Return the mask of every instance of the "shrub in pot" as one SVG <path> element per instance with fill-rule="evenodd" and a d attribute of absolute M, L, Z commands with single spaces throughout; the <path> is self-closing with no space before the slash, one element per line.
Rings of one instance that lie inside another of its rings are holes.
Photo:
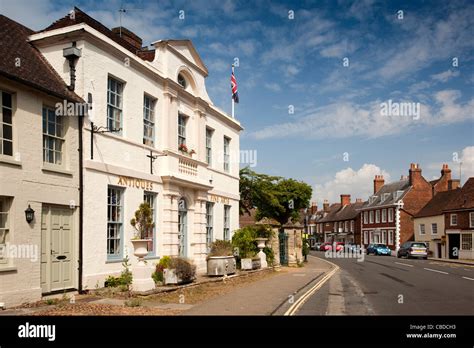
<path fill-rule="evenodd" d="M 188 283 L 192 282 L 195 278 L 196 272 L 196 266 L 186 259 L 179 257 L 172 257 L 169 262 L 168 267 L 163 270 L 163 280 L 166 285 L 171 284 L 179 284 Z"/>
<path fill-rule="evenodd" d="M 152 278 L 155 282 L 156 285 L 164 283 L 164 270 L 168 268 L 169 268 L 170 263 L 171 261 L 171 257 L 169 256 L 163 256 L 160 260 L 158 264 L 156 266 L 155 270 L 152 274 Z"/>
<path fill-rule="evenodd" d="M 236 231 L 232 238 L 232 244 L 238 251 L 240 261 L 241 269 L 244 270 L 249 270 L 254 269 L 254 264 L 252 258 L 254 258 L 258 251 L 257 245 L 255 239 L 257 236 L 257 227 L 253 226 L 247 226 Z"/>
<path fill-rule="evenodd" d="M 148 237 L 153 233 L 154 224 L 152 210 L 150 205 L 146 202 L 140 204 L 139 208 L 135 212 L 134 218 L 131 219 L 130 223 L 135 230 L 135 235 L 131 241 L 134 247 L 134 255 L 139 258 L 139 263 L 143 265 L 143 259 L 148 253 L 148 243 L 152 240 Z"/>
<path fill-rule="evenodd" d="M 210 248 L 210 252 L 207 258 L 207 274 L 210 276 L 220 276 L 227 275 L 235 273 L 236 267 L 236 261 L 233 252 L 232 243 L 229 241 L 220 240 L 216 240 L 211 244 Z"/>

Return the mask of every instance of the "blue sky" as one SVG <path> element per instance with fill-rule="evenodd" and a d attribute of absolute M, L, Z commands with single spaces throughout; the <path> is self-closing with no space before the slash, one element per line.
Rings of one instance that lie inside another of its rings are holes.
<path fill-rule="evenodd" d="M 419 163 L 426 178 L 431 179 L 439 175 L 442 163 L 448 163 L 453 169 L 454 176 L 459 178 L 459 163 L 452 160 L 457 156 L 462 162 L 463 179 L 474 174 L 474 5 L 468 1 L 294 1 L 227 1 L 223 0 L 171 1 L 100 1 L 0 0 L 0 12 L 34 29 L 41 29 L 64 15 L 75 5 L 110 27 L 118 26 L 120 5 L 129 10 L 123 17 L 123 25 L 142 37 L 145 44 L 168 38 L 190 38 L 210 70 L 207 85 L 208 93 L 216 105 L 230 113 L 230 66 L 237 56 L 240 64 L 236 71 L 241 103 L 236 108 L 236 116 L 245 128 L 241 138 L 241 150 L 257 150 L 257 171 L 304 180 L 313 186 L 314 200 L 321 203 L 323 199 L 338 200 L 339 194 L 346 193 L 365 199 L 371 193 L 373 176 L 381 173 L 389 180 L 398 180 L 402 174 L 407 175 L 410 162 Z M 390 99 L 394 102 L 421 103 L 420 119 L 407 116 L 381 116 L 380 105 Z M 348 58 L 348 66 L 343 65 L 343 58 Z M 178 17 L 184 10 L 184 20 Z M 457 59 L 457 66 L 453 66 L 453 59 Z"/>

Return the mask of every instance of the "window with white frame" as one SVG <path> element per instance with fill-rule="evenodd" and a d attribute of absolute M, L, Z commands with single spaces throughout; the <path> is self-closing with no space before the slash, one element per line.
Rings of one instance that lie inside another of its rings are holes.
<path fill-rule="evenodd" d="M 363 216 L 364 224 L 367 224 L 368 222 L 368 213 L 369 212 L 365 211 Z"/>
<path fill-rule="evenodd" d="M 437 224 L 438 223 L 432 223 L 431 226 L 431 234 L 436 234 L 438 233 Z"/>
<path fill-rule="evenodd" d="M 338 231 L 342 232 L 343 230 L 343 222 L 339 222 L 339 227 Z"/>
<path fill-rule="evenodd" d="M 350 222 L 346 221 L 344 223 L 344 231 L 347 232 L 349 231 L 349 223 Z"/>
<path fill-rule="evenodd" d="M 144 202 L 148 203 L 150 207 L 152 214 L 152 218 L 154 223 L 154 227 L 148 231 L 148 236 L 147 234 L 146 239 L 149 239 L 148 246 L 148 251 L 149 255 L 156 255 L 156 249 L 155 251 L 156 241 L 156 231 L 157 225 L 156 220 L 157 222 L 156 211 L 157 211 L 156 207 L 156 203 L 157 199 L 156 198 L 157 194 L 153 192 L 149 192 L 145 191 L 144 194 Z"/>
<path fill-rule="evenodd" d="M 212 164 L 212 140 L 213 130 L 208 128 L 206 128 L 206 161 L 209 166 L 213 165 Z"/>
<path fill-rule="evenodd" d="M 224 170 L 225 172 L 229 172 L 230 168 L 230 138 L 226 137 L 224 137 Z"/>
<path fill-rule="evenodd" d="M 376 210 L 376 223 L 380 223 L 380 210 Z"/>
<path fill-rule="evenodd" d="M 55 110 L 44 106 L 42 110 L 43 132 L 43 162 L 60 165 L 63 163 L 63 150 L 65 141 L 64 136 L 64 132 L 63 117 L 55 115 Z"/>
<path fill-rule="evenodd" d="M 387 244 L 387 232 L 386 230 L 382 230 L 382 244 Z"/>
<path fill-rule="evenodd" d="M 386 209 L 382 209 L 382 215 L 381 220 L 382 218 L 382 223 L 388 222 L 387 221 L 387 211 Z"/>
<path fill-rule="evenodd" d="M 11 198 L 3 196 L 0 196 L 0 265 L 8 262 L 5 251 L 6 245 L 8 241 L 9 235 L 9 218 L 11 202 Z"/>
<path fill-rule="evenodd" d="M 472 250 L 472 233 L 462 233 L 461 236 L 461 250 L 465 250 L 468 251 Z"/>
<path fill-rule="evenodd" d="M 145 94 L 144 96 L 143 113 L 143 122 L 144 120 L 143 129 L 143 144 L 151 146 L 154 146 L 155 128 L 155 117 L 154 113 L 156 100 L 149 96 Z"/>
<path fill-rule="evenodd" d="M 368 244 L 368 231 L 364 231 L 364 244 Z"/>
<path fill-rule="evenodd" d="M 354 232 L 354 220 L 351 220 L 350 225 L 350 232 Z"/>
<path fill-rule="evenodd" d="M 338 226 L 337 222 L 334 222 L 334 232 L 337 232 L 337 226 Z"/>
<path fill-rule="evenodd" d="M 425 224 L 420 224 L 419 227 L 419 231 L 420 235 L 424 235 L 425 233 Z"/>
<path fill-rule="evenodd" d="M 457 224 L 457 214 L 450 214 L 450 225 L 452 226 L 456 226 Z"/>
<path fill-rule="evenodd" d="M 107 258 L 113 260 L 122 260 L 122 246 L 123 224 L 123 189 L 110 186 L 108 187 L 107 208 Z"/>
<path fill-rule="evenodd" d="M 0 90 L 0 155 L 6 155 L 13 156 L 13 127 L 12 116 L 13 112 L 12 101 L 12 94 Z"/>
<path fill-rule="evenodd" d="M 375 233 L 372 231 L 370 231 L 369 236 L 369 243 L 373 243 L 374 238 L 373 234 Z"/>
<path fill-rule="evenodd" d="M 179 114 L 178 117 L 178 147 L 185 146 L 186 144 L 186 124 L 187 120 L 185 115 Z"/>
<path fill-rule="evenodd" d="M 227 205 L 224 205 L 224 235 L 223 233 L 224 240 L 230 240 L 230 212 L 231 206 Z"/>
<path fill-rule="evenodd" d="M 474 228 L 474 212 L 470 212 L 469 214 L 469 218 L 470 224 L 469 223 L 470 228 Z"/>
<path fill-rule="evenodd" d="M 107 103 L 107 126 L 109 130 L 116 130 L 116 133 L 120 134 L 120 130 L 124 127 L 122 127 L 123 117 L 122 113 L 123 95 L 123 83 L 116 80 L 111 77 L 108 78 Z"/>
<path fill-rule="evenodd" d="M 213 212 L 214 204 L 211 202 L 206 202 L 206 244 L 208 253 L 210 252 L 210 248 L 211 244 L 213 241 Z"/>
<path fill-rule="evenodd" d="M 389 208 L 388 211 L 388 222 L 393 222 L 394 220 L 394 215 L 393 208 Z"/>
<path fill-rule="evenodd" d="M 370 211 L 369 214 L 369 221 L 371 224 L 374 223 L 374 211 Z"/>
<path fill-rule="evenodd" d="M 393 239 L 394 239 L 393 236 L 393 230 L 389 230 L 388 233 L 388 245 L 392 245 L 394 244 Z"/>

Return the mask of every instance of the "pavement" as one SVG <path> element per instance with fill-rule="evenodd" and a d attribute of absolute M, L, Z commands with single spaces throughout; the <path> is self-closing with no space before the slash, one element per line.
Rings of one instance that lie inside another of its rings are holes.
<path fill-rule="evenodd" d="M 390 256 L 372 256 L 365 256 L 364 262 L 359 262 L 355 259 L 327 259 L 340 267 L 334 276 L 302 305 L 296 315 L 355 315 L 359 314 L 392 315 L 474 315 L 474 266 L 453 262 L 449 263 L 436 260 L 400 259 Z M 325 259 L 324 252 L 310 252 L 314 257 Z"/>
<path fill-rule="evenodd" d="M 319 258 L 310 257 L 304 267 L 298 268 L 283 268 L 280 274 L 240 287 L 224 295 L 217 297 L 195 306 L 189 310 L 181 314 L 184 315 L 282 315 L 297 299 L 301 293 L 334 267 Z"/>

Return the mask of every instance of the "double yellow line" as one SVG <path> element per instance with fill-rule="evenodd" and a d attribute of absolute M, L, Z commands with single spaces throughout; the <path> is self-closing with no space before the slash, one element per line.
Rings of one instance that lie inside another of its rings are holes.
<path fill-rule="evenodd" d="M 333 263 L 323 259 L 319 259 L 326 262 L 333 266 L 334 268 L 321 279 L 312 287 L 307 291 L 295 302 L 292 305 L 284 314 L 284 316 L 291 316 L 295 314 L 299 309 L 308 299 L 311 296 L 317 291 L 339 270 L 339 266 Z"/>

